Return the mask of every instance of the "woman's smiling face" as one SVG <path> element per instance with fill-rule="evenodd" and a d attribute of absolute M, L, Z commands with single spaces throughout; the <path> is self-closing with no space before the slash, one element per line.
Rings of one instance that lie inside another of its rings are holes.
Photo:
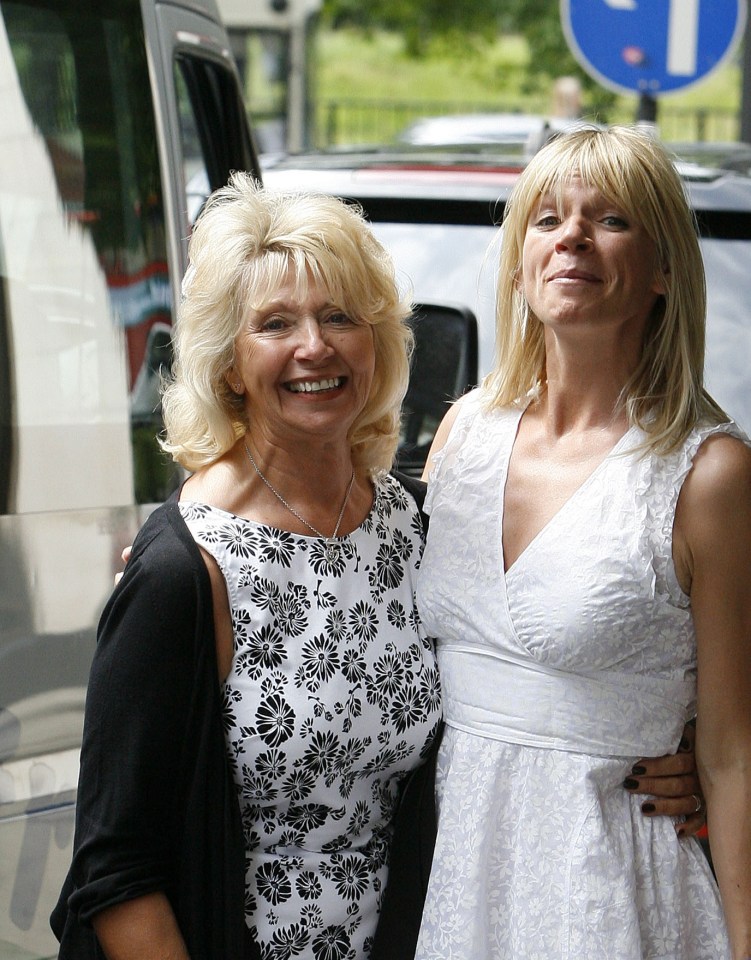
<path fill-rule="evenodd" d="M 251 433 L 263 432 L 268 439 L 281 443 L 318 436 L 325 442 L 345 439 L 352 424 L 367 402 L 373 380 L 375 361 L 373 334 L 371 327 L 353 319 L 334 301 L 328 291 L 311 277 L 300 286 L 291 266 L 282 284 L 259 307 L 249 309 L 235 343 L 235 361 L 226 378 L 236 392 L 243 393 Z"/>
<path fill-rule="evenodd" d="M 575 324 L 600 324 L 613 322 L 644 327 L 659 295 L 664 292 L 655 245 L 641 226 L 597 189 L 574 177 L 553 194 L 543 195 L 531 212 L 524 240 L 521 283 L 531 310 L 543 324 L 562 327 Z"/>

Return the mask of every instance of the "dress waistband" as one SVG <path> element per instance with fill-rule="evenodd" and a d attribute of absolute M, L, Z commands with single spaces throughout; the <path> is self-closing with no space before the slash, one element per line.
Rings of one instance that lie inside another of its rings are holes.
<path fill-rule="evenodd" d="M 445 718 L 448 725 L 485 737 L 542 748 L 609 756 L 656 756 L 675 751 L 686 720 L 693 715 L 695 684 L 692 680 L 670 680 L 612 672 L 584 675 L 568 673 L 525 660 L 513 660 L 493 653 L 455 644 L 439 644 L 439 661 Z"/>

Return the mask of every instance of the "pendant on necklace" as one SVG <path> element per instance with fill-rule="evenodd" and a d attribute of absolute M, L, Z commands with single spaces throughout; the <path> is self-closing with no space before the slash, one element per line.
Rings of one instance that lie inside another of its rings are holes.
<path fill-rule="evenodd" d="M 339 558 L 339 544 L 333 540 L 327 539 L 325 546 L 325 556 L 328 563 L 332 564 Z"/>

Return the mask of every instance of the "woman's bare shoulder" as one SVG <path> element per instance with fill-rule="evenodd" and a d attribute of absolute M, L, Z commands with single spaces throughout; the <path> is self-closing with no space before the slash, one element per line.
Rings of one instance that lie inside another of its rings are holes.
<path fill-rule="evenodd" d="M 694 458 L 693 464 L 681 491 L 676 519 L 687 535 L 697 543 L 714 540 L 720 535 L 733 537 L 751 524 L 751 446 L 737 437 L 724 433 L 717 433 L 709 437 L 701 444 Z"/>
<path fill-rule="evenodd" d="M 718 497 L 731 499 L 739 495 L 747 497 L 751 486 L 751 446 L 736 436 L 725 433 L 716 433 L 707 438 L 700 446 L 694 458 L 693 465 L 686 482 L 686 487 L 694 499 L 701 501 L 714 500 Z"/>

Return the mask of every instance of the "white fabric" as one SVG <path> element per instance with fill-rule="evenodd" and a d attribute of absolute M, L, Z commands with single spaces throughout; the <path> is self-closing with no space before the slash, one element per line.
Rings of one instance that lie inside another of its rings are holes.
<path fill-rule="evenodd" d="M 462 410 L 431 478 L 426 508 L 431 514 L 430 532 L 418 582 L 418 604 L 426 631 L 436 637 L 447 727 L 438 767 L 439 832 L 416 960 L 516 960 L 673 958 L 677 960 L 725 960 L 729 955 L 718 892 L 698 842 L 677 840 L 671 819 L 644 819 L 639 798 L 629 796 L 621 786 L 637 757 L 675 751 L 695 698 L 695 641 L 688 600 L 677 583 L 671 557 L 672 525 L 678 493 L 700 442 L 717 429 L 740 435 L 734 425 L 696 429 L 679 453 L 663 458 L 633 451 L 645 437 L 633 427 L 504 575 L 501 537 L 503 495 L 509 459 L 523 408 L 484 412 L 479 391 L 462 401 Z"/>

